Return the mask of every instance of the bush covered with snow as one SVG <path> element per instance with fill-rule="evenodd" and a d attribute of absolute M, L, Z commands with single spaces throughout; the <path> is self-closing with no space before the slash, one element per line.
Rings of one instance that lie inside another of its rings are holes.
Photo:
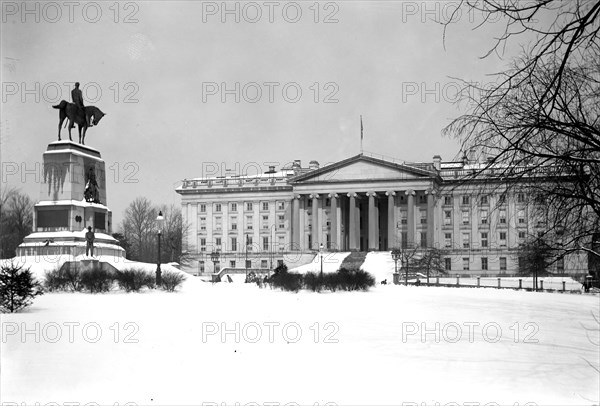
<path fill-rule="evenodd" d="M 113 285 L 114 281 L 114 276 L 109 271 L 101 269 L 94 269 L 90 270 L 87 270 L 80 272 L 80 279 L 83 290 L 87 290 L 91 293 L 101 293 L 110 291 Z"/>
<path fill-rule="evenodd" d="M 155 286 L 155 276 L 153 273 L 139 269 L 124 269 L 124 270 L 116 272 L 115 279 L 119 287 L 127 292 L 139 292 L 143 287 L 154 288 Z"/>
<path fill-rule="evenodd" d="M 42 287 L 34 278 L 29 269 L 23 268 L 22 264 L 10 263 L 0 267 L 0 311 L 12 313 L 16 312 L 32 304 L 34 298 L 39 295 L 43 294 Z"/>
<path fill-rule="evenodd" d="M 177 288 L 181 286 L 183 282 L 186 278 L 184 274 L 176 272 L 165 270 L 167 271 L 163 271 L 161 276 L 162 288 L 170 292 L 174 292 Z"/>

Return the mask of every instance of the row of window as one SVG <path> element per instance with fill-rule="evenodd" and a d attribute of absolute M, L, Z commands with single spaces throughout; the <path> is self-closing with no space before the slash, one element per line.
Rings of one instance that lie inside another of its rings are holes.
<path fill-rule="evenodd" d="M 200 273 L 205 272 L 206 268 L 205 261 L 198 261 L 198 269 Z M 260 268 L 264 269 L 268 268 L 268 260 L 260 260 Z M 219 272 L 221 268 L 220 261 L 217 261 L 214 265 L 214 272 Z M 229 260 L 229 268 L 236 268 L 237 262 L 236 260 Z M 246 268 L 252 268 L 252 261 L 247 259 L 244 263 Z M 277 261 L 277 266 L 283 265 L 283 260 L 279 259 Z"/>
<path fill-rule="evenodd" d="M 472 201 L 472 195 L 462 195 L 459 200 L 461 205 L 470 205 Z M 484 206 L 489 204 L 490 195 L 483 195 L 479 197 L 479 204 Z M 526 194 L 521 192 L 516 194 L 516 199 L 517 203 L 526 203 Z M 444 205 L 454 205 L 454 199 L 452 195 L 447 195 L 443 197 Z M 506 194 L 500 194 L 498 198 L 498 204 L 504 204 L 506 201 Z"/>
<path fill-rule="evenodd" d="M 254 244 L 253 236 L 247 235 L 245 245 L 241 242 L 238 241 L 238 237 L 232 237 L 228 240 L 230 241 L 229 249 L 224 251 L 231 251 L 246 250 L 250 252 L 261 247 Z M 273 250 L 277 248 L 280 250 L 285 250 L 285 236 L 279 235 L 277 238 L 277 247 L 273 247 L 271 247 L 271 242 L 269 236 L 264 236 L 261 238 L 262 244 L 262 250 L 265 251 Z M 217 250 L 223 250 L 223 239 L 220 237 L 215 237 L 213 246 L 210 247 L 210 251 Z M 205 252 L 209 251 L 207 247 L 207 239 L 203 237 L 199 240 L 200 252 Z"/>
<path fill-rule="evenodd" d="M 261 211 L 269 211 L 271 206 L 274 202 L 265 201 L 258 203 Z M 238 205 L 243 203 L 232 202 L 227 204 L 230 212 L 238 212 Z M 253 211 L 255 202 L 244 202 L 244 207 L 245 211 Z M 222 212 L 223 206 L 225 204 L 219 203 L 213 203 L 213 212 Z M 276 206 L 276 210 L 285 210 L 285 201 L 275 201 Z M 199 213 L 207 213 L 207 203 L 199 203 Z"/>
<path fill-rule="evenodd" d="M 222 230 L 223 226 L 222 221 L 223 220 L 221 216 L 214 216 L 213 219 L 213 231 L 217 232 Z M 229 230 L 232 231 L 238 230 L 238 216 L 231 216 L 229 219 Z M 245 226 L 246 230 L 253 230 L 254 226 L 254 216 L 249 215 L 245 217 Z M 263 229 L 269 229 L 269 215 L 262 215 L 261 217 L 260 228 Z M 285 215 L 277 215 L 277 222 L 276 227 L 279 229 L 285 229 Z M 199 230 L 206 230 L 207 226 L 207 217 L 199 217 Z"/>
<path fill-rule="evenodd" d="M 465 225 L 469 225 L 471 222 L 471 211 L 468 209 L 463 209 L 461 212 L 461 224 Z M 446 227 L 453 224 L 453 210 L 444 210 L 444 214 L 443 223 Z M 489 210 L 483 209 L 479 211 L 479 218 L 480 224 L 489 224 Z M 507 212 L 505 208 L 500 208 L 498 211 L 498 224 L 507 224 Z M 525 209 L 518 209 L 517 212 L 517 224 L 523 225 L 526 224 L 526 213 Z"/>
<path fill-rule="evenodd" d="M 466 271 L 470 270 L 470 262 L 471 264 L 470 258 L 466 257 L 462 259 L 462 271 Z M 499 257 L 499 269 L 502 271 L 507 269 L 507 257 Z M 481 257 L 481 270 L 485 271 L 489 270 L 488 265 L 488 257 Z M 445 258 L 445 271 L 452 271 L 452 258 Z"/>
<path fill-rule="evenodd" d="M 471 248 L 471 233 L 467 232 L 463 232 L 461 235 L 462 248 Z M 489 239 L 489 232 L 480 232 L 480 248 L 487 248 L 489 247 L 488 243 Z M 504 247 L 507 246 L 507 231 L 498 231 L 498 242 L 500 247 Z M 448 232 L 444 232 L 444 246 L 448 248 L 452 247 L 453 245 L 452 233 Z M 518 231 L 518 237 L 519 243 L 523 243 L 527 237 L 527 233 L 524 231 Z M 537 234 L 539 238 L 543 236 L 543 231 L 539 231 Z"/>

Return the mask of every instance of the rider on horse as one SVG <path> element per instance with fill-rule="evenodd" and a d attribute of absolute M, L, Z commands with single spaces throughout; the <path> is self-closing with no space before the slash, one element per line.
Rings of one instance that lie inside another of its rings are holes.
<path fill-rule="evenodd" d="M 87 126 L 89 127 L 94 126 L 89 123 L 89 120 L 85 112 L 85 108 L 84 106 L 82 93 L 80 89 L 79 88 L 80 84 L 81 83 L 77 82 L 75 83 L 75 87 L 72 91 L 71 94 L 73 103 L 80 108 L 82 112 Z"/>

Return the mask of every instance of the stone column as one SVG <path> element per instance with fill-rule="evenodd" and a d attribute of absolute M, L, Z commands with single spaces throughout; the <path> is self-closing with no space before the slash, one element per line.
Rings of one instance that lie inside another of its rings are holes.
<path fill-rule="evenodd" d="M 312 200 L 312 224 L 311 228 L 312 242 L 312 249 L 317 250 L 319 249 L 321 231 L 320 233 L 319 210 L 319 194 L 311 194 L 310 197 Z"/>
<path fill-rule="evenodd" d="M 415 192 L 414 190 L 408 190 L 404 193 L 406 193 L 408 202 L 407 217 L 407 239 L 408 247 L 413 247 L 415 243 L 415 236 L 416 232 L 415 223 L 415 204 L 414 200 Z"/>
<path fill-rule="evenodd" d="M 434 220 L 435 216 L 434 213 L 435 195 L 436 191 L 430 188 L 427 192 L 427 247 L 432 248 L 434 244 L 434 234 L 435 230 L 434 225 Z"/>
<path fill-rule="evenodd" d="M 368 250 L 378 250 L 378 240 L 377 213 L 375 205 L 376 203 L 376 196 L 377 196 L 375 192 L 367 192 L 366 194 L 368 197 Z"/>
<path fill-rule="evenodd" d="M 292 200 L 292 216 L 291 237 L 290 250 L 301 250 L 300 238 L 301 234 L 300 211 L 300 195 L 293 195 Z"/>
<path fill-rule="evenodd" d="M 357 204 L 356 200 L 357 194 L 355 193 L 348 193 L 349 201 L 349 208 L 348 206 L 349 214 L 349 250 L 359 250 L 358 242 L 358 238 L 359 228 L 357 212 Z"/>
<path fill-rule="evenodd" d="M 331 204 L 330 208 L 331 210 L 330 221 L 331 225 L 330 234 L 330 239 L 331 245 L 327 248 L 334 249 L 340 249 L 340 237 L 339 233 L 340 227 L 340 221 L 338 213 L 338 194 L 333 193 L 329 195 Z"/>
<path fill-rule="evenodd" d="M 396 212 L 395 205 L 395 198 L 396 192 L 392 191 L 389 191 L 385 193 L 388 197 L 388 250 L 392 250 L 394 248 L 398 247 L 399 245 L 396 240 L 396 220 L 395 216 Z"/>

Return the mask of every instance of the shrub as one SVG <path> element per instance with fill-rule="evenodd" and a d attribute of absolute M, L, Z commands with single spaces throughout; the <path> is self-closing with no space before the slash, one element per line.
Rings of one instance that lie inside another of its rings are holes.
<path fill-rule="evenodd" d="M 143 287 L 154 288 L 155 286 L 155 276 L 150 272 L 138 269 L 128 269 L 121 271 L 117 271 L 115 278 L 120 288 L 124 289 L 127 292 L 136 292 L 140 291 Z"/>
<path fill-rule="evenodd" d="M 41 284 L 35 280 L 29 269 L 24 269 L 23 266 L 12 262 L 7 265 L 0 267 L 0 310 L 3 312 L 16 312 L 32 304 L 34 297 L 43 294 Z"/>
<path fill-rule="evenodd" d="M 375 285 L 375 278 L 367 272 L 363 270 L 354 268 L 341 268 L 336 272 L 336 276 L 329 283 L 330 286 L 335 286 L 339 289 L 349 291 L 362 290 L 364 291 Z"/>
<path fill-rule="evenodd" d="M 175 272 L 167 270 L 162 272 L 162 286 L 166 291 L 173 292 L 179 287 L 186 278 L 182 273 Z"/>
<path fill-rule="evenodd" d="M 81 274 L 75 267 L 71 268 L 67 263 L 60 268 L 46 273 L 44 279 L 44 287 L 49 291 L 81 291 L 82 287 L 81 282 Z"/>
<path fill-rule="evenodd" d="M 313 272 L 309 272 L 304 275 L 303 281 L 306 288 L 311 290 L 314 292 L 319 292 L 323 289 L 324 285 L 324 277 L 320 279 L 320 275 Z"/>
<path fill-rule="evenodd" d="M 339 289 L 340 280 L 339 273 L 337 272 L 335 273 L 327 273 L 323 275 L 323 284 L 324 288 L 334 292 Z"/>
<path fill-rule="evenodd" d="M 302 286 L 302 275 L 298 274 L 299 273 L 288 272 L 287 267 L 284 265 L 276 267 L 274 275 L 270 279 L 273 286 L 280 288 L 287 291 L 291 291 L 298 292 Z"/>
<path fill-rule="evenodd" d="M 109 291 L 112 287 L 114 280 L 113 275 L 109 272 L 105 270 L 101 269 L 93 269 L 91 270 L 87 270 L 80 273 L 80 278 L 83 289 L 88 290 L 92 293 L 100 293 Z"/>

